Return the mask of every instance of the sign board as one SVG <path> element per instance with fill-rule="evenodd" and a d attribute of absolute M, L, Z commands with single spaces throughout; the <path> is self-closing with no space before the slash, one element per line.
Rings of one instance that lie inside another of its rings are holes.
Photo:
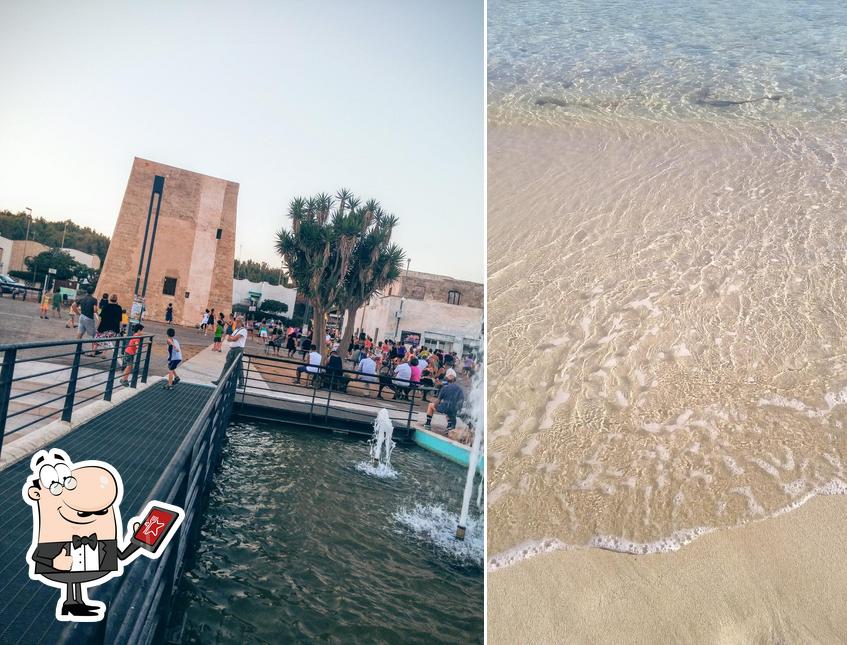
<path fill-rule="evenodd" d="M 414 347 L 419 346 L 421 339 L 421 335 L 417 332 L 403 330 L 401 333 L 400 342 L 403 344 L 410 344 Z"/>
<path fill-rule="evenodd" d="M 58 271 L 54 268 L 49 268 L 47 271 L 48 274 L 55 275 L 57 272 Z"/>
<path fill-rule="evenodd" d="M 144 311 L 144 300 L 137 296 L 135 296 L 130 310 L 129 319 L 130 323 L 134 324 L 139 323 L 143 319 Z"/>
<path fill-rule="evenodd" d="M 255 312 L 256 310 L 257 309 L 255 305 L 252 305 L 247 309 L 251 312 Z"/>

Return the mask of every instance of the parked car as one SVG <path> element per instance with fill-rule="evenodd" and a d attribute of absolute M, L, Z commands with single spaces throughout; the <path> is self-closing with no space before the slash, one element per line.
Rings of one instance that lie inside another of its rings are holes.
<path fill-rule="evenodd" d="M 6 274 L 0 274 L 0 291 L 3 294 L 12 294 L 14 298 L 19 295 L 26 295 L 26 290 L 22 284 Z"/>

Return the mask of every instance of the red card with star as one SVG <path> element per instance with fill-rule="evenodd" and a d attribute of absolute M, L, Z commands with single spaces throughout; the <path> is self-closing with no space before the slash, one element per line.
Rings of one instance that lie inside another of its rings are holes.
<path fill-rule="evenodd" d="M 157 506 L 153 506 L 136 531 L 133 536 L 133 542 L 146 549 L 155 552 L 175 523 L 177 517 L 175 513 L 171 511 Z"/>

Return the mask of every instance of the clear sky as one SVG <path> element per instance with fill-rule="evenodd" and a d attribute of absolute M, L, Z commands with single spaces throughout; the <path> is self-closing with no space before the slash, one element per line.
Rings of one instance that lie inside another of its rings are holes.
<path fill-rule="evenodd" d="M 469 0 L 278 2 L 1 2 L 0 13 L 0 209 L 19 211 L 31 206 L 35 215 L 51 220 L 70 219 L 111 236 L 134 155 L 240 183 L 236 256 L 280 264 L 273 250 L 274 233 L 287 223 L 287 205 L 292 197 L 347 188 L 366 199 L 374 198 L 400 219 L 394 238 L 407 252 L 413 269 L 478 281 L 483 280 L 484 75 L 483 2 Z"/>

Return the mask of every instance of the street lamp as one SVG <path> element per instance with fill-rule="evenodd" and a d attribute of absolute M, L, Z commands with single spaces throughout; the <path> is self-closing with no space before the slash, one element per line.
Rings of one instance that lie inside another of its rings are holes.
<path fill-rule="evenodd" d="M 24 211 L 27 211 L 27 222 L 25 238 L 24 253 L 24 258 L 28 257 L 27 256 L 28 246 L 28 239 L 30 224 L 32 220 L 32 209 L 29 207 L 25 207 Z"/>
<path fill-rule="evenodd" d="M 407 258 L 407 264 L 403 284 L 401 288 L 401 298 L 399 311 L 395 313 L 397 319 L 394 337 L 396 343 L 400 339 L 398 337 L 400 320 L 402 316 L 403 307 L 405 303 L 405 292 L 411 258 Z"/>

